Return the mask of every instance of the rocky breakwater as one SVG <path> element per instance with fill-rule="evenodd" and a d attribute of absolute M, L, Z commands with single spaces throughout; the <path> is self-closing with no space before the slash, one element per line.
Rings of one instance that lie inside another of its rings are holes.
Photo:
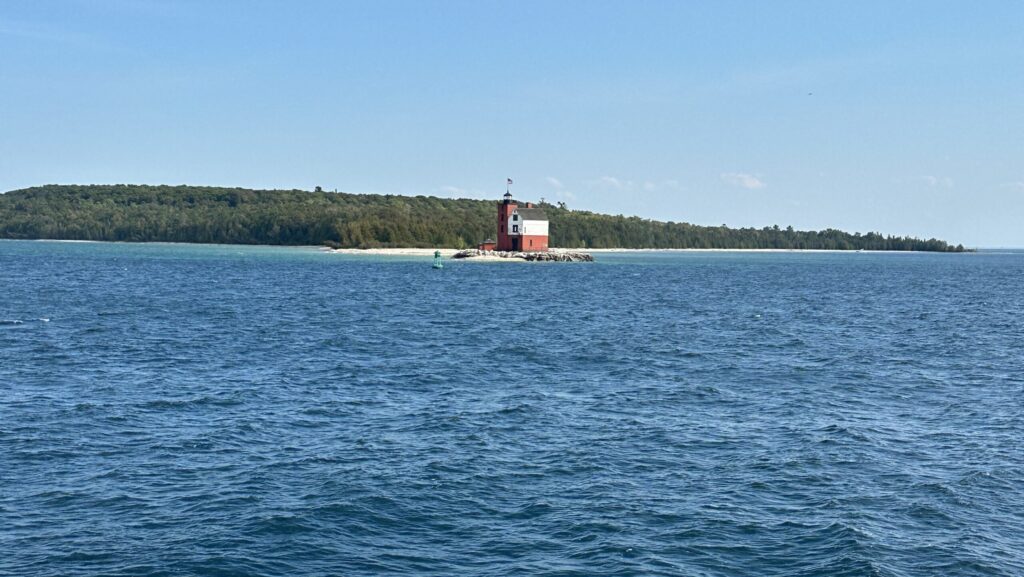
<path fill-rule="evenodd" d="M 575 262 L 593 262 L 593 256 L 587 253 L 560 250 L 544 252 L 522 252 L 500 251 L 488 251 L 476 249 L 467 249 L 455 253 L 452 258 L 457 259 L 480 258 L 495 258 L 518 259 L 529 261 Z"/>

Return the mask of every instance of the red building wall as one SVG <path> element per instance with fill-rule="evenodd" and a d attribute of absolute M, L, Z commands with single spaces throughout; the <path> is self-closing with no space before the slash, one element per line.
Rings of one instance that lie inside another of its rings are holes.
<path fill-rule="evenodd" d="M 544 252 L 548 250 L 548 236 L 525 235 L 521 237 L 521 250 L 525 252 Z"/>
<path fill-rule="evenodd" d="M 514 251 L 512 237 L 507 229 L 508 221 L 512 213 L 517 207 L 517 203 L 506 200 L 498 204 L 498 224 L 497 251 Z"/>

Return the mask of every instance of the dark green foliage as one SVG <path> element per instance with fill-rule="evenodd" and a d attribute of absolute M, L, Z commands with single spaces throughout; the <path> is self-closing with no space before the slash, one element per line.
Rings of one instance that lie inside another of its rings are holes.
<path fill-rule="evenodd" d="M 0 238 L 100 240 L 299 245 L 328 245 L 338 247 L 468 247 L 496 234 L 496 201 L 316 192 L 180 186 L 106 185 L 77 186 L 49 185 L 0 194 Z M 735 229 L 646 220 L 635 217 L 603 215 L 546 204 L 542 205 L 550 220 L 551 246 L 570 248 L 761 248 L 963 251 L 942 241 L 868 234 L 850 234 L 831 229 L 819 232 L 775 227 Z"/>

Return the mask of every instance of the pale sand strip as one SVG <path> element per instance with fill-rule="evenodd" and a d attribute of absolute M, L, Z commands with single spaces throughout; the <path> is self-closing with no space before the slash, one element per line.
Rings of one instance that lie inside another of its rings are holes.
<path fill-rule="evenodd" d="M 433 257 L 435 250 L 440 250 L 442 257 L 447 259 L 459 251 L 458 249 L 450 249 L 446 248 L 438 249 L 408 248 L 377 248 L 375 249 L 324 249 L 325 251 L 337 254 L 371 256 L 404 256 Z M 496 256 L 478 256 L 461 260 L 464 262 L 527 262 L 517 258 L 504 258 Z"/>
<path fill-rule="evenodd" d="M 567 251 L 597 253 L 631 253 L 652 252 L 661 253 L 684 252 L 702 253 L 725 252 L 760 253 L 838 253 L 879 252 L 892 253 L 912 251 L 868 251 L 846 250 L 806 249 L 700 249 L 693 248 L 685 249 L 631 249 L 617 248 L 595 249 L 572 249 L 552 248 L 551 252 L 563 252 Z M 323 248 L 324 251 L 339 254 L 358 255 L 393 256 L 416 256 L 433 257 L 435 250 L 440 250 L 443 257 L 449 258 L 460 249 L 443 248 L 439 249 L 427 248 L 381 248 L 359 249 L 331 249 Z M 498 257 L 475 257 L 467 260 L 490 260 L 501 261 L 518 260 Z"/>
<path fill-rule="evenodd" d="M 368 249 L 324 249 L 328 252 L 339 254 L 356 255 L 373 255 L 396 256 L 426 256 L 433 257 L 436 250 L 440 251 L 442 256 L 447 258 L 458 252 L 458 249 L 440 248 L 442 249 L 424 248 L 372 248 Z"/>
<path fill-rule="evenodd" d="M 900 251 L 883 251 L 820 249 L 764 249 L 714 248 L 656 249 L 657 248 L 637 249 L 609 248 L 603 249 L 585 249 L 586 252 L 597 253 L 608 253 L 651 252 L 694 252 L 698 253 L 721 252 L 741 252 L 764 253 L 845 253 L 868 252 L 902 252 Z"/>

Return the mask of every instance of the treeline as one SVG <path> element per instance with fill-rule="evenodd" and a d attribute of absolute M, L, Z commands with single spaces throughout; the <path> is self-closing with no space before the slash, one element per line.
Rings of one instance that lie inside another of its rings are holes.
<path fill-rule="evenodd" d="M 179 186 L 109 185 L 72 186 L 51 185 L 8 192 L 0 196 L 0 239 L 54 239 L 296 245 L 324 245 L 357 248 L 386 247 L 469 247 L 496 235 L 496 201 L 320 192 Z M 886 250 L 960 252 L 965 248 L 934 239 L 886 236 L 875 233 L 851 234 L 836 230 L 798 231 L 788 227 L 743 228 L 713 227 L 600 214 L 543 204 L 550 221 L 551 246 L 570 248 L 698 248 Z"/>

